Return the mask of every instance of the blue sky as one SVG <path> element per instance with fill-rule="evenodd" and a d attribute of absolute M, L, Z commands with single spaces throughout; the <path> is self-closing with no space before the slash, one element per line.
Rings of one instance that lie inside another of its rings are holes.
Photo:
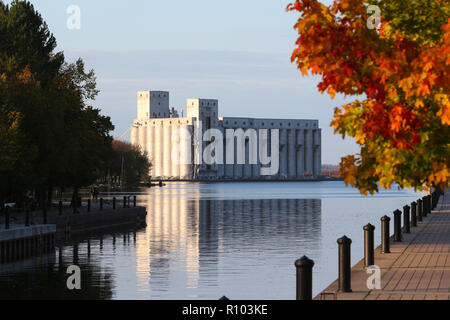
<path fill-rule="evenodd" d="M 344 98 L 338 97 L 333 100 L 317 92 L 317 78 L 310 77 L 302 78 L 295 65 L 290 63 L 290 56 L 297 36 L 293 26 L 298 15 L 284 10 L 289 1 L 275 0 L 183 0 L 134 0 L 130 1 L 106 0 L 37 0 L 32 2 L 41 14 L 58 41 L 58 51 L 64 51 L 69 61 L 81 56 L 89 68 L 95 69 L 100 93 L 94 104 L 111 117 L 116 129 L 114 134 L 120 136 L 131 124 L 136 114 L 136 91 L 150 89 L 170 91 L 170 105 L 180 110 L 185 107 L 186 98 L 219 98 L 219 116 L 277 117 L 282 118 L 306 118 L 319 119 L 323 132 L 323 163 L 337 164 L 343 155 L 359 152 L 356 144 L 350 139 L 343 140 L 329 127 L 334 107 L 345 103 Z M 81 10 L 81 30 L 69 30 L 65 25 L 70 15 L 66 12 L 69 5 L 77 5 Z"/>

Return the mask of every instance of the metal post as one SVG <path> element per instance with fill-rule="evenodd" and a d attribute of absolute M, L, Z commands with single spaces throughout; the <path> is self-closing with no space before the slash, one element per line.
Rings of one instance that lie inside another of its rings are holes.
<path fill-rule="evenodd" d="M 123 199 L 123 208 L 126 208 L 126 196 L 124 196 Z"/>
<path fill-rule="evenodd" d="M 417 219 L 418 221 L 422 221 L 423 219 L 423 204 L 421 199 L 418 199 L 417 202 Z"/>
<path fill-rule="evenodd" d="M 115 211 L 116 207 L 116 197 L 113 197 L 113 208 Z"/>
<path fill-rule="evenodd" d="M 432 200 L 432 196 L 430 195 L 427 196 L 427 201 L 428 213 L 431 214 L 432 212 L 433 207 Z"/>
<path fill-rule="evenodd" d="M 435 192 L 434 190 L 431 194 L 431 209 L 433 210 L 435 207 Z"/>
<path fill-rule="evenodd" d="M 364 265 L 366 268 L 370 266 L 374 265 L 374 231 L 375 227 L 369 223 L 363 228 L 364 230 L 364 244 L 365 242 L 364 252 L 365 254 Z"/>
<path fill-rule="evenodd" d="M 312 300 L 312 270 L 314 265 L 314 261 L 305 256 L 304 256 L 299 259 L 295 261 L 296 271 L 296 281 L 297 279 L 296 288 L 296 300 Z"/>
<path fill-rule="evenodd" d="M 133 196 L 133 207 L 136 207 L 136 200 L 137 202 L 136 196 Z"/>
<path fill-rule="evenodd" d="M 60 217 L 62 214 L 62 202 L 61 199 L 58 203 L 58 213 Z"/>
<path fill-rule="evenodd" d="M 394 241 L 400 242 L 401 240 L 402 242 L 401 225 L 401 216 L 402 212 L 398 209 L 394 211 Z"/>
<path fill-rule="evenodd" d="M 5 209 L 5 229 L 9 229 L 10 227 L 10 221 L 9 206 L 6 206 Z"/>
<path fill-rule="evenodd" d="M 88 199 L 87 202 L 87 212 L 90 212 L 91 210 L 91 199 Z"/>
<path fill-rule="evenodd" d="M 417 227 L 417 204 L 416 202 L 412 202 L 411 205 L 411 226 L 413 227 Z"/>
<path fill-rule="evenodd" d="M 382 234 L 381 238 L 382 238 L 381 252 L 384 253 L 390 253 L 390 221 L 391 219 L 386 215 L 381 218 L 382 229 L 381 227 L 381 230 Z"/>
<path fill-rule="evenodd" d="M 410 233 L 410 206 L 406 205 L 403 208 L 403 218 L 404 216 L 403 223 L 403 232 L 406 233 Z"/>
<path fill-rule="evenodd" d="M 100 198 L 100 211 L 104 210 L 103 209 L 103 198 Z"/>
<path fill-rule="evenodd" d="M 42 211 L 43 209 L 43 224 L 47 224 L 47 207 L 45 201 L 45 199 L 43 205 Z"/>
<path fill-rule="evenodd" d="M 428 212 L 427 201 L 426 197 L 424 196 L 422 199 L 422 206 L 423 210 L 422 211 L 423 217 L 427 217 Z"/>
<path fill-rule="evenodd" d="M 344 292 L 351 292 L 351 255 L 350 257 L 351 251 L 351 245 L 352 241 L 348 237 L 344 236 L 338 239 L 337 242 L 339 246 L 339 282 L 338 280 L 339 287 L 339 291 Z"/>

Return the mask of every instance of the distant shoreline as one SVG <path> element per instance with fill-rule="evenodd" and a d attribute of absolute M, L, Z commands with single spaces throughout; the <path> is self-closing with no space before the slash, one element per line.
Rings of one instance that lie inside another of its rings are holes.
<path fill-rule="evenodd" d="M 330 177 L 323 178 L 307 179 L 290 179 L 288 180 L 284 179 L 262 180 L 255 180 L 247 179 L 249 180 L 241 179 L 232 180 L 230 179 L 222 179 L 200 180 L 202 179 L 194 180 L 185 180 L 179 179 L 175 180 L 171 179 L 165 179 L 149 180 L 153 183 L 158 183 L 159 181 L 166 182 L 186 182 L 197 183 L 201 182 L 202 183 L 206 182 L 211 183 L 225 182 L 229 183 L 234 182 L 251 182 L 249 183 L 258 182 L 310 182 L 333 181 L 344 181 L 344 178 Z M 146 186 L 146 184 L 142 182 L 141 186 Z"/>

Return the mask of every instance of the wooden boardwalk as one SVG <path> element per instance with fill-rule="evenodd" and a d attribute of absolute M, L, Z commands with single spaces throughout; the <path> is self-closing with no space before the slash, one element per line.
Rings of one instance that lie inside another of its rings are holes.
<path fill-rule="evenodd" d="M 381 268 L 381 289 L 368 290 L 366 282 L 371 275 L 367 273 L 362 260 L 352 268 L 352 293 L 337 293 L 338 285 L 336 281 L 314 298 L 318 300 L 322 299 L 327 300 L 333 299 L 344 300 L 450 300 L 450 189 L 446 189 L 444 196 L 440 197 L 437 207 L 415 227 L 411 227 L 411 234 L 403 234 L 403 242 L 393 242 L 391 237 L 391 253 L 383 255 L 378 247 L 375 251 L 375 264 Z M 376 231 L 381 230 L 378 225 Z"/>

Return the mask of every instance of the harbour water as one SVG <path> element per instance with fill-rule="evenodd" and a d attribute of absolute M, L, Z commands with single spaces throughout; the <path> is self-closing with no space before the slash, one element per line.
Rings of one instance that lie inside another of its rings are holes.
<path fill-rule="evenodd" d="M 96 299 L 217 299 L 224 295 L 232 299 L 295 299 L 295 260 L 304 255 L 314 260 L 313 289 L 315 295 L 337 278 L 337 238 L 346 235 L 352 239 L 352 264 L 363 258 L 363 226 L 369 222 L 376 226 L 375 245 L 380 244 L 380 218 L 386 214 L 392 216 L 393 211 L 417 199 L 421 195 L 411 190 L 382 190 L 374 196 L 362 197 L 357 190 L 347 187 L 340 181 L 322 182 L 287 182 L 169 183 L 163 188 L 144 188 L 137 191 L 138 205 L 147 206 L 147 226 L 140 229 L 122 228 L 70 238 L 60 242 L 55 251 L 50 254 L 24 261 L 0 265 L 0 299 L 16 298 L 63 299 L 77 298 Z M 68 290 L 66 284 L 68 267 L 75 264 L 81 268 L 81 290 Z"/>

